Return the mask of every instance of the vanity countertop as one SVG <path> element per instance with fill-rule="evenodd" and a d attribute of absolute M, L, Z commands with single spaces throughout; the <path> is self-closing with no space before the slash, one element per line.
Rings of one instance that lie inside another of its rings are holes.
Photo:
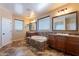
<path fill-rule="evenodd" d="M 63 34 L 51 34 L 54 35 L 64 36 L 71 37 L 78 37 L 79 39 L 79 35 L 75 35 Z"/>

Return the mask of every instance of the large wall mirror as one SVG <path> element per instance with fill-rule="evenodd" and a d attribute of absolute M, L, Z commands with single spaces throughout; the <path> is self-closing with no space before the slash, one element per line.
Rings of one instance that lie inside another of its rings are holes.
<path fill-rule="evenodd" d="M 66 30 L 76 30 L 76 23 L 77 25 L 76 20 L 76 13 L 72 13 L 74 14 L 70 14 L 65 16 L 66 24 Z"/>
<path fill-rule="evenodd" d="M 53 19 L 53 30 L 65 30 L 65 17 L 63 15 L 62 17 L 58 17 Z"/>
<path fill-rule="evenodd" d="M 60 16 L 53 18 L 53 30 L 77 30 L 77 24 L 76 26 L 77 22 L 77 19 L 76 12 L 68 14 L 61 16 Z"/>

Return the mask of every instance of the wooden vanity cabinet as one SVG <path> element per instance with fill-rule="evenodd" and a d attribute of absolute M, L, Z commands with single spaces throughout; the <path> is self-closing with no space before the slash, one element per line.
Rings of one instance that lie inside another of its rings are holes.
<path fill-rule="evenodd" d="M 64 51 L 62 52 L 67 53 L 73 55 L 79 56 L 79 37 L 74 35 L 70 36 L 72 35 L 69 36 L 57 35 L 49 35 L 48 38 L 48 43 L 50 47 L 51 45 L 51 47 L 56 49 L 60 51 Z"/>
<path fill-rule="evenodd" d="M 60 36 L 58 35 L 55 37 L 56 41 L 56 46 L 55 44 L 56 48 L 57 49 L 61 51 L 65 52 L 65 47 L 66 37 L 64 36 Z"/>
<path fill-rule="evenodd" d="M 79 37 L 67 37 L 66 44 L 66 50 L 65 48 L 66 53 L 68 53 L 74 55 L 78 55 L 79 57 Z"/>
<path fill-rule="evenodd" d="M 64 37 L 57 35 L 49 35 L 48 38 L 48 42 L 49 46 L 51 46 L 53 48 L 57 49 L 61 51 L 64 51 L 65 47 L 65 39 L 67 39 L 63 36 Z"/>
<path fill-rule="evenodd" d="M 49 35 L 48 36 L 48 45 L 53 48 L 55 48 L 56 42 L 55 36 L 56 37 L 57 36 Z"/>

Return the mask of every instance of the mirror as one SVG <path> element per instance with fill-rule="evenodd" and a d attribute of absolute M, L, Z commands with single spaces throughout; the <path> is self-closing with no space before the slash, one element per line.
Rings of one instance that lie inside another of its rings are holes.
<path fill-rule="evenodd" d="M 65 17 L 63 16 L 55 18 L 53 20 L 53 30 L 65 30 Z"/>
<path fill-rule="evenodd" d="M 66 16 L 65 20 L 66 18 L 66 30 L 76 30 L 76 13 L 71 14 L 67 15 Z"/>
<path fill-rule="evenodd" d="M 55 18 L 53 18 L 53 30 L 77 30 L 76 27 L 76 13 L 71 13 L 73 14 L 68 14 L 63 16 L 59 16 Z"/>

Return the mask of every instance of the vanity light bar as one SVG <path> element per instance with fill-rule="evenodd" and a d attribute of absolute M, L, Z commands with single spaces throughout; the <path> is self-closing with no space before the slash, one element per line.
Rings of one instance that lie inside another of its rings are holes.
<path fill-rule="evenodd" d="M 62 10 L 58 11 L 58 13 L 64 11 L 68 9 L 66 8 L 64 9 L 60 9 Z"/>

